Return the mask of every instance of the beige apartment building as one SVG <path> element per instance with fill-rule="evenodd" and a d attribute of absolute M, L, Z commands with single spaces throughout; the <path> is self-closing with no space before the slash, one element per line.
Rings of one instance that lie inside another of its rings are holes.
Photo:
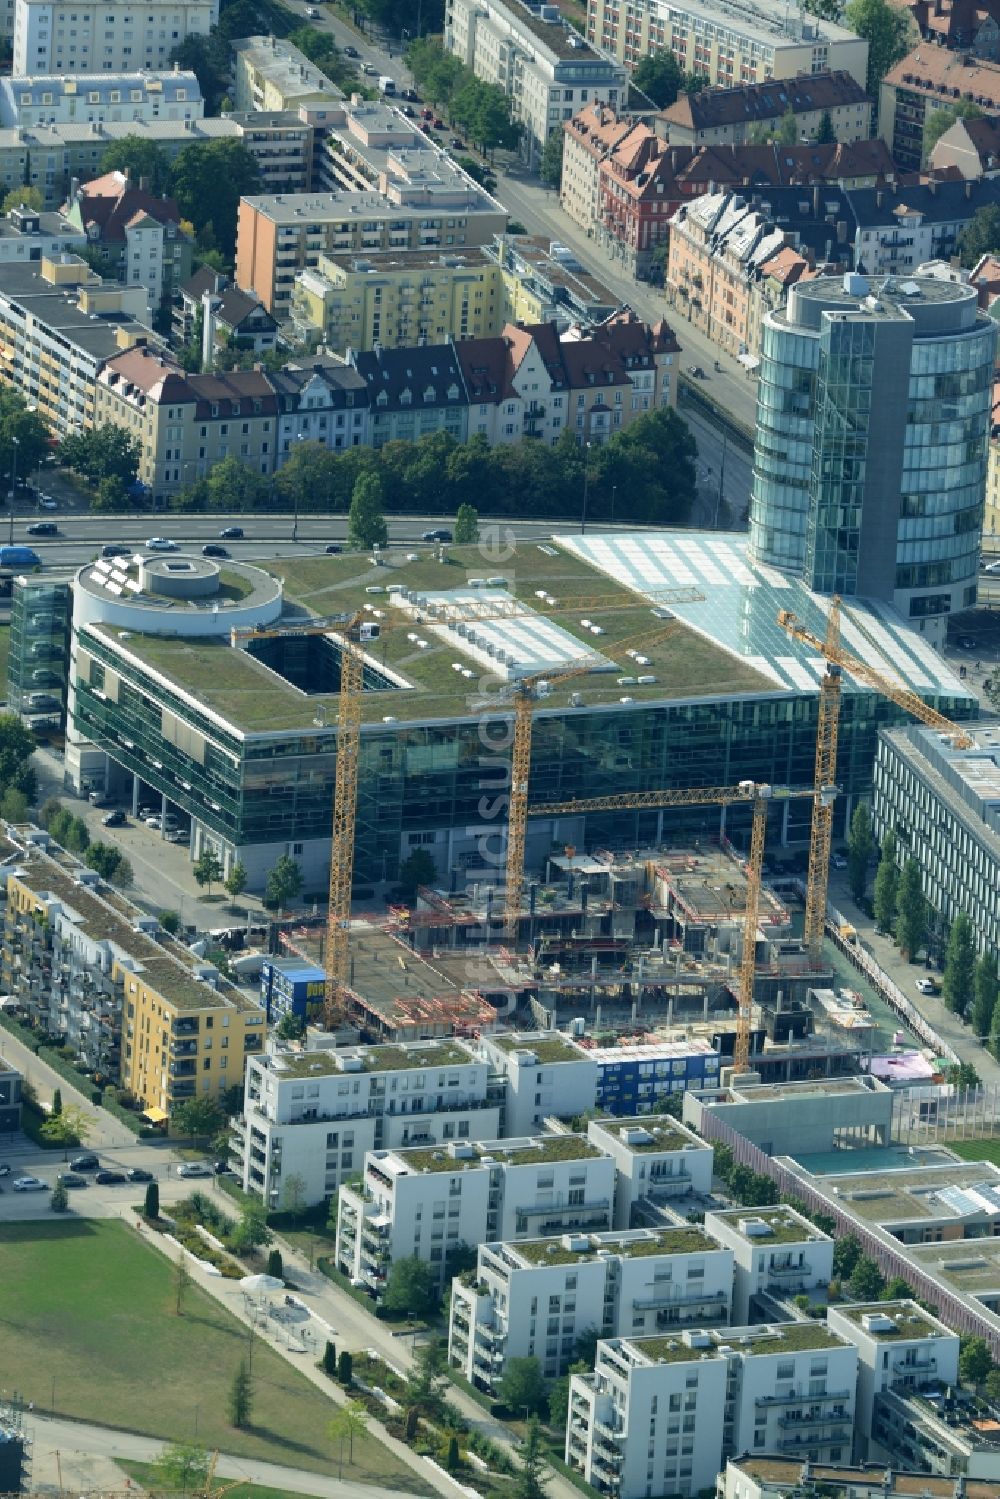
<path fill-rule="evenodd" d="M 320 106 L 343 99 L 343 92 L 292 43 L 269 35 L 258 35 L 233 41 L 235 107 L 240 112 L 284 112 L 310 106 Z"/>
<path fill-rule="evenodd" d="M 728 87 L 833 70 L 846 70 L 864 87 L 867 70 L 868 43 L 841 25 L 821 19 L 779 0 L 653 0 L 588 0 L 587 39 L 631 68 L 652 51 L 669 50 L 686 71 L 706 77 L 710 86 Z"/>
<path fill-rule="evenodd" d="M 784 234 L 746 201 L 732 193 L 706 194 L 681 207 L 671 220 L 666 285 L 673 304 L 685 313 L 691 323 L 734 356 L 750 352 L 751 291 L 757 268 L 769 261 L 784 246 Z"/>
<path fill-rule="evenodd" d="M 320 256 L 316 268 L 300 271 L 295 280 L 290 313 L 295 333 L 308 343 L 324 342 L 330 350 L 342 354 L 347 348 L 370 349 L 377 343 L 390 348 L 498 335 L 506 321 L 503 277 L 499 265 L 477 247 L 456 254 L 431 251 L 388 252 L 363 258 L 345 254 Z"/>
<path fill-rule="evenodd" d="M 560 200 L 563 209 L 589 236 L 593 234 L 598 219 L 599 201 L 598 187 L 600 163 L 613 153 L 630 132 L 635 124 L 635 117 L 619 113 L 598 100 L 587 105 L 563 125 L 564 139 Z"/>
<path fill-rule="evenodd" d="M 277 195 L 243 198 L 239 209 L 235 280 L 242 289 L 254 291 L 270 312 L 280 320 L 290 314 L 296 274 L 318 267 L 320 254 L 345 253 L 356 256 L 385 251 L 433 251 L 449 253 L 487 243 L 506 229 L 507 211 L 464 174 L 428 166 L 403 179 L 384 180 L 383 191 Z"/>
<path fill-rule="evenodd" d="M 776 126 L 789 110 L 794 113 L 799 140 L 816 140 L 824 115 L 828 115 L 835 140 L 845 144 L 870 138 L 874 105 L 863 84 L 847 71 L 830 71 L 791 78 L 772 79 L 730 87 L 708 88 L 691 95 L 682 91 L 675 102 L 656 115 L 657 132 L 665 135 L 671 145 L 737 145 L 749 143 L 756 127 Z"/>
<path fill-rule="evenodd" d="M 111 422 L 126 429 L 141 446 L 139 478 L 159 500 L 204 477 L 210 467 L 230 456 L 265 475 L 273 471 L 277 447 L 278 403 L 273 388 L 263 374 L 256 371 L 187 375 L 169 357 L 145 348 L 135 348 L 106 362 L 97 378 L 94 411 L 95 425 Z"/>

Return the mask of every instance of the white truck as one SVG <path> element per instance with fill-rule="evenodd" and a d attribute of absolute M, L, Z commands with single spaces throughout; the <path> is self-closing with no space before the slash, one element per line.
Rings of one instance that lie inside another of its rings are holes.
<path fill-rule="evenodd" d="M 379 90 L 385 97 L 394 96 L 396 92 L 396 84 L 394 79 L 387 75 L 379 76 L 378 83 Z"/>

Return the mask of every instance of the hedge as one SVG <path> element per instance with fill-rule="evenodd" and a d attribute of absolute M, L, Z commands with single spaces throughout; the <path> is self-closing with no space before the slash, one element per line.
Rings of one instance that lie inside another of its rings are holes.
<path fill-rule="evenodd" d="M 7 1014 L 5 1010 L 0 1009 L 0 1025 L 20 1041 L 30 1050 L 36 1054 L 40 1044 L 37 1032 L 19 1022 L 13 1017 Z"/>
<path fill-rule="evenodd" d="M 92 1080 L 63 1059 L 55 1049 L 43 1044 L 37 1047 L 37 1057 L 50 1067 L 94 1105 L 100 1105 L 103 1097 L 103 1089 L 93 1084 Z"/>
<path fill-rule="evenodd" d="M 46 1141 L 41 1135 L 40 1131 L 43 1124 L 49 1116 L 39 1109 L 29 1101 L 24 1101 L 22 1105 L 22 1127 L 24 1134 L 42 1149 L 56 1151 L 76 1148 L 79 1144 L 78 1140 L 75 1146 L 65 1146 L 61 1143 Z"/>

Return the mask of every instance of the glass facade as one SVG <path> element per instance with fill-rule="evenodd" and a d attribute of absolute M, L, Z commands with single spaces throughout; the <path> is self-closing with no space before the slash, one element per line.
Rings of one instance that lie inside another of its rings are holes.
<path fill-rule="evenodd" d="M 925 621 L 974 604 L 985 489 L 996 329 L 989 319 L 976 314 L 970 289 L 941 282 L 867 283 L 861 277 L 821 278 L 793 291 L 786 309 L 764 319 L 750 522 L 750 558 L 800 575 L 814 591 L 886 599 L 923 629 Z"/>
<path fill-rule="evenodd" d="M 335 732 L 331 729 L 241 736 L 116 656 L 103 640 L 84 629 L 79 641 L 91 658 L 87 681 L 77 676 L 75 726 L 116 761 L 176 803 L 234 847 L 329 837 L 335 766 Z M 815 752 L 817 693 L 778 691 L 754 696 L 680 701 L 587 712 L 537 712 L 534 727 L 530 799 L 536 804 L 672 786 L 731 785 L 744 778 L 800 786 L 811 784 Z M 468 717 L 447 722 L 365 726 L 362 737 L 355 864 L 357 879 L 371 880 L 396 871 L 404 835 L 442 829 L 479 829 L 501 847 L 509 779 L 509 721 Z M 838 830 L 844 832 L 852 797 L 869 794 L 878 730 L 904 717 L 891 703 L 865 691 L 845 691 L 839 743 L 838 781 L 845 794 L 838 805 Z M 709 835 L 719 828 L 719 813 L 713 808 L 597 814 L 587 819 L 587 845 L 633 847 L 656 840 L 662 827 Z M 776 804 L 771 837 L 804 841 L 807 837 L 811 803 L 803 800 Z M 182 716 L 206 741 L 197 754 L 164 736 L 164 713 Z M 975 708 L 968 696 L 940 693 L 932 699 L 949 717 L 966 718 Z M 742 843 L 748 821 L 747 808 L 731 808 L 726 817 L 730 836 Z"/>
<path fill-rule="evenodd" d="M 15 579 L 11 604 L 7 694 L 9 708 L 23 717 L 30 727 L 41 733 L 48 729 L 57 730 L 62 726 L 65 707 L 71 607 L 71 585 L 31 576 Z"/>

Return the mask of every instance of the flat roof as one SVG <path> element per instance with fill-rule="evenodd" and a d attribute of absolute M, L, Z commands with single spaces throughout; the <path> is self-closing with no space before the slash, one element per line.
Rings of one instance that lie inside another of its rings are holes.
<path fill-rule="evenodd" d="M 738 31 L 741 35 L 756 37 L 772 45 L 818 45 L 830 41 L 860 41 L 857 35 L 842 25 L 810 15 L 806 19 L 811 27 L 810 35 L 804 35 L 802 22 L 797 12 L 790 13 L 780 0 L 720 0 L 672 0 L 669 8 L 681 14 L 711 19 L 727 31 Z"/>
<path fill-rule="evenodd" d="M 844 1341 L 822 1323 L 809 1320 L 805 1322 L 707 1330 L 709 1345 L 689 1347 L 678 1335 L 625 1338 L 619 1340 L 651 1363 L 685 1361 L 699 1358 L 707 1352 L 714 1353 L 723 1346 L 745 1353 L 760 1355 L 807 1351 L 846 1346 Z"/>
<path fill-rule="evenodd" d="M 814 1185 L 834 1202 L 838 1201 L 863 1220 L 884 1224 L 932 1218 L 957 1219 L 974 1215 L 1000 1216 L 1000 1170 L 985 1162 L 957 1163 L 877 1172 L 826 1176 L 814 1180 Z"/>
<path fill-rule="evenodd" d="M 603 1252 L 630 1258 L 664 1255 L 719 1252 L 719 1247 L 699 1225 L 685 1225 L 658 1230 L 636 1229 L 624 1232 L 581 1235 L 569 1234 L 509 1242 L 503 1246 L 509 1255 L 522 1258 L 530 1266 L 557 1265 L 595 1260 Z M 570 1248 L 565 1241 L 584 1241 L 585 1247 L 578 1249 Z"/>
<path fill-rule="evenodd" d="M 332 1051 L 321 1049 L 299 1052 L 281 1050 L 273 1054 L 274 1071 L 278 1077 L 304 1078 L 328 1075 L 348 1076 L 357 1072 L 400 1071 L 428 1067 L 438 1067 L 476 1064 L 476 1058 L 462 1046 L 450 1041 L 428 1041 L 343 1048 Z M 359 1062 L 361 1067 L 344 1066 L 344 1062 Z"/>
<path fill-rule="evenodd" d="M 666 1116 L 644 1115 L 630 1118 L 603 1116 L 591 1122 L 612 1137 L 616 1143 L 635 1153 L 668 1152 L 689 1149 L 695 1146 L 705 1149 L 711 1149 L 709 1142 L 700 1139 L 682 1125 Z M 628 1140 L 623 1137 L 630 1131 L 643 1132 L 646 1138 L 637 1140 Z"/>
<path fill-rule="evenodd" d="M 776 1243 L 787 1243 L 823 1240 L 829 1237 L 809 1222 L 800 1218 L 790 1207 L 781 1205 L 771 1208 L 738 1208 L 711 1212 L 708 1216 L 723 1223 L 732 1231 L 751 1244 L 758 1244 L 762 1247 Z M 742 1223 L 753 1224 L 763 1223 L 770 1232 L 759 1234 L 749 1233 L 742 1227 Z"/>
<path fill-rule="evenodd" d="M 904 1496 L 908 1499 L 955 1499 L 956 1478 L 920 1472 L 903 1472 L 884 1468 L 881 1463 L 864 1468 L 809 1463 L 809 1478 L 813 1483 L 854 1495 L 867 1489 L 876 1499 L 883 1494 Z M 750 1479 L 790 1492 L 796 1491 L 802 1482 L 803 1466 L 801 1459 L 746 1454 L 728 1459 L 729 1465 L 745 1472 Z M 997 1499 L 1000 1494 L 1000 1480 L 974 1479 L 962 1476 L 962 1490 L 967 1499 Z"/>
<path fill-rule="evenodd" d="M 938 1279 L 962 1294 L 979 1297 L 991 1292 L 1000 1297 L 1000 1239 L 982 1237 L 973 1239 L 931 1244 L 907 1246 L 907 1256 L 916 1266 L 925 1268 Z"/>
<path fill-rule="evenodd" d="M 893 1328 L 881 1328 L 870 1335 L 879 1339 L 898 1337 L 904 1339 L 917 1338 L 940 1334 L 940 1324 L 912 1301 L 900 1302 L 878 1302 L 857 1304 L 837 1305 L 836 1310 L 839 1314 L 860 1327 L 865 1316 L 877 1316 L 892 1321 Z"/>
<path fill-rule="evenodd" d="M 461 1142 L 461 1154 L 453 1155 L 446 1145 L 439 1148 L 397 1148 L 387 1153 L 414 1172 L 452 1172 L 479 1166 L 487 1159 L 511 1166 L 538 1164 L 567 1160 L 609 1158 L 583 1136 L 568 1133 L 484 1142 Z"/>
<path fill-rule="evenodd" d="M 539 1063 L 578 1062 L 586 1059 L 588 1055 L 575 1041 L 558 1033 L 530 1033 L 518 1032 L 489 1036 L 489 1043 L 504 1052 L 531 1052 Z"/>

